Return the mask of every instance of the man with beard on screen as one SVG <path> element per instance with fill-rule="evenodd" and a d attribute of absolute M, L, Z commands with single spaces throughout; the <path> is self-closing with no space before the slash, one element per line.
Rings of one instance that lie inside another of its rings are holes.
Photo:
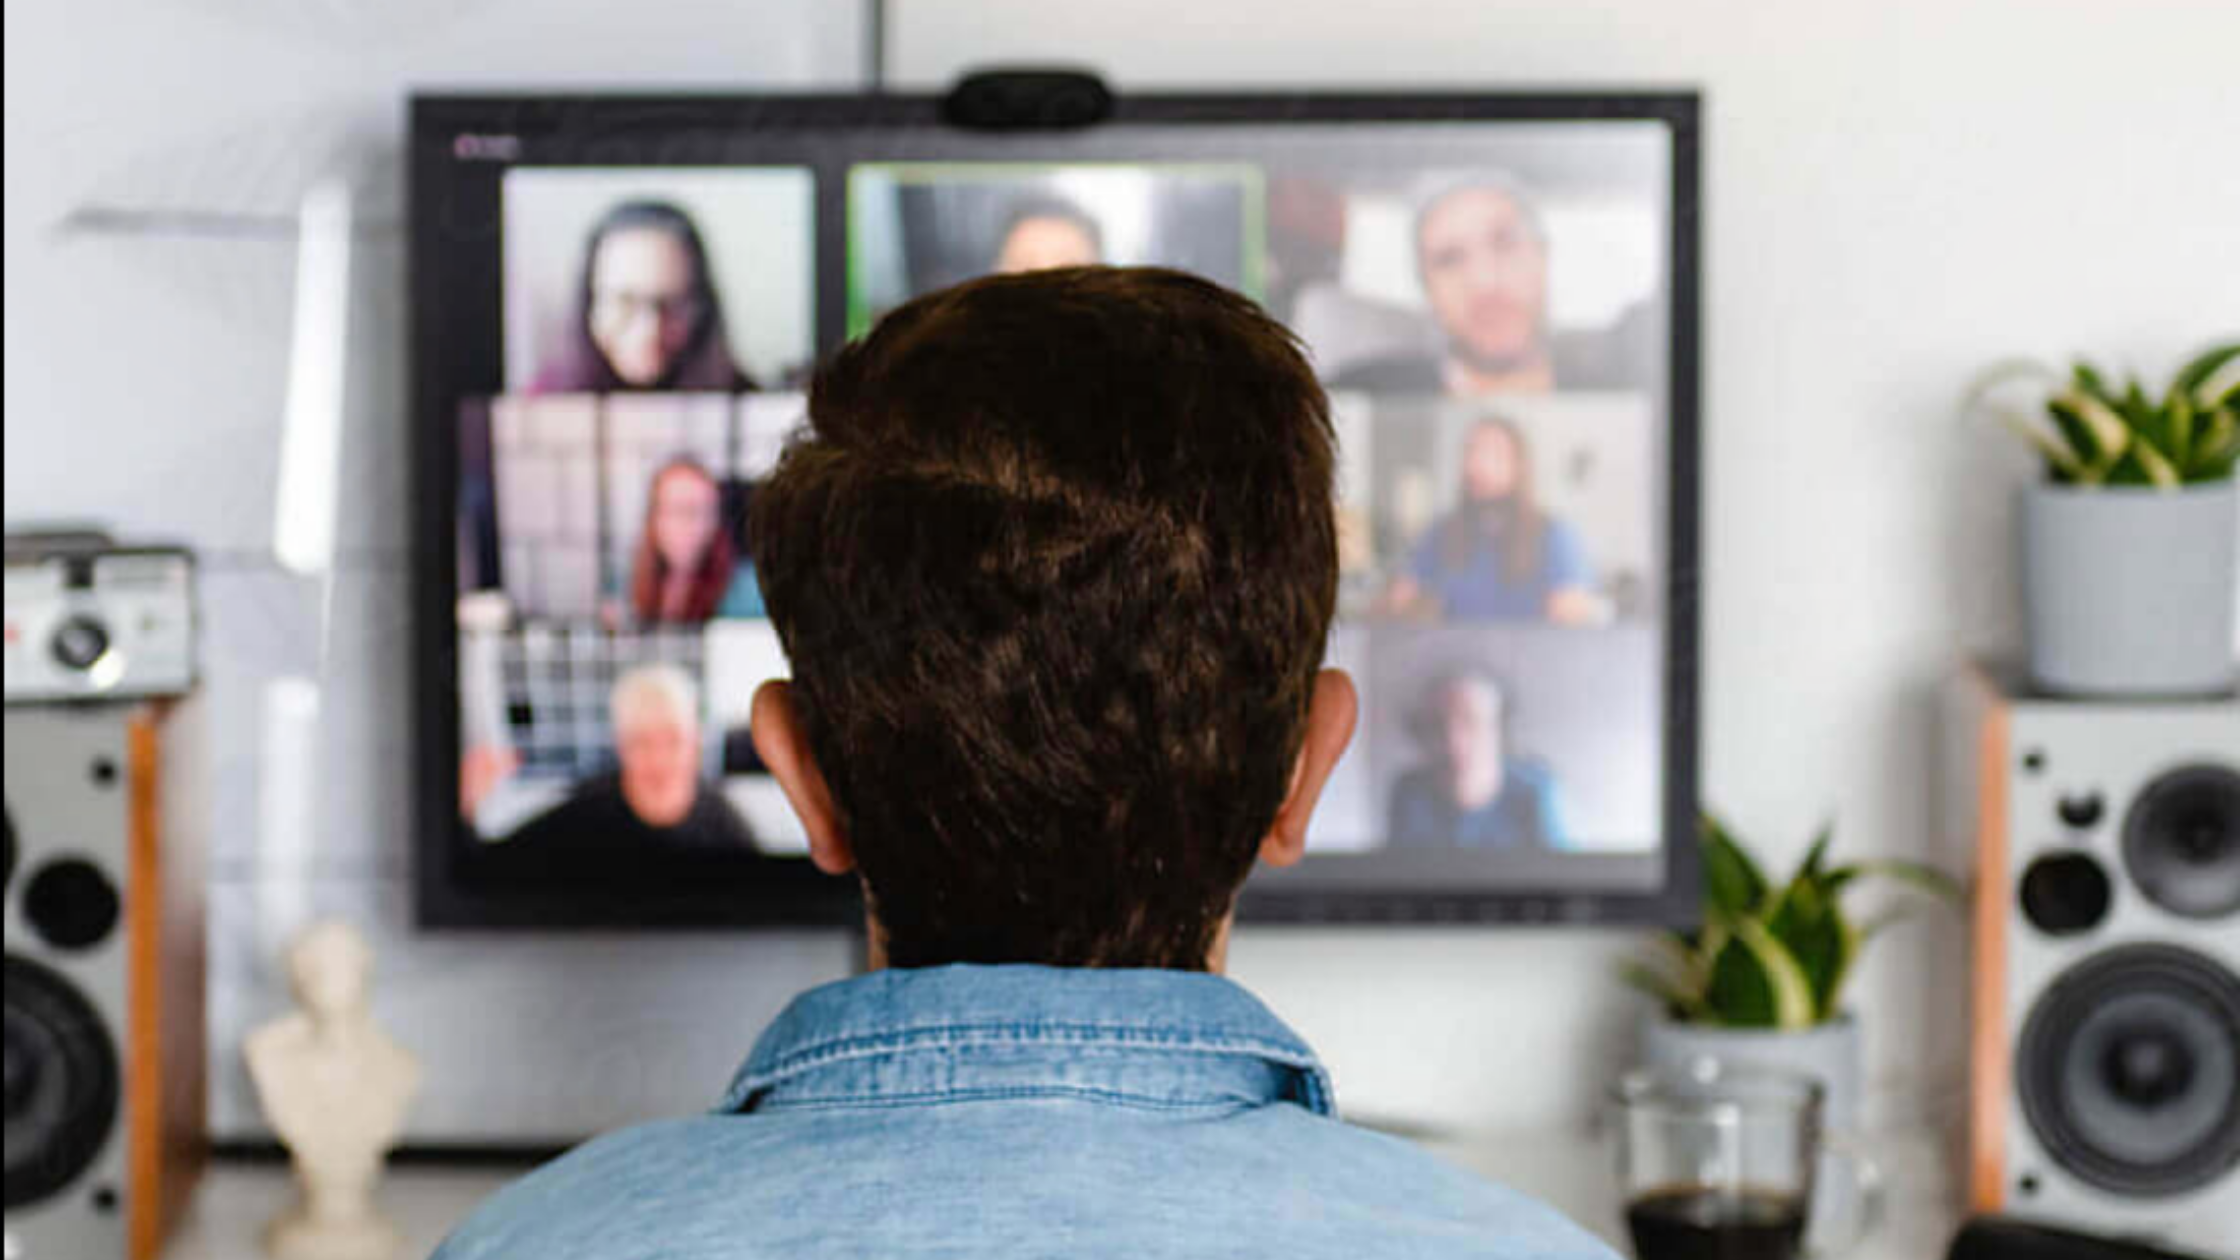
<path fill-rule="evenodd" d="M 1535 199 L 1508 177 L 1488 174 L 1443 186 L 1419 203 L 1412 233 L 1418 279 L 1445 349 L 1440 355 L 1400 354 L 1356 363 L 1331 379 L 1331 389 L 1390 394 L 1442 394 L 1457 397 L 1641 387 L 1654 344 L 1645 304 L 1631 307 L 1607 330 L 1556 331 L 1549 316 L 1551 253 L 1544 219 Z"/>

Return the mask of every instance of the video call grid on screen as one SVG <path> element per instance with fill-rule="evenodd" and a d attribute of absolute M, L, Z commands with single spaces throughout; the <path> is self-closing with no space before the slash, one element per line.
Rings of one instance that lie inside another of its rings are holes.
<path fill-rule="evenodd" d="M 524 821 L 561 803 L 589 818 L 674 819 L 636 830 L 633 863 L 677 835 L 698 862 L 715 836 L 760 858 L 799 856 L 801 836 L 747 742 L 745 698 L 785 667 L 745 559 L 744 506 L 802 412 L 796 392 L 816 354 L 911 296 L 985 272 L 1089 262 L 1180 266 L 1251 294 L 1298 331 L 1330 390 L 1340 439 L 1341 600 L 1329 654 L 1363 689 L 1363 721 L 1310 832 L 1309 862 L 1255 884 L 1247 907 L 1359 894 L 1537 896 L 1591 918 L 1671 899 L 1673 812 L 1693 738 L 1675 705 L 1673 593 L 1673 374 L 1672 323 L 1680 291 L 1673 132 L 1665 120 L 1149 127 L 1003 139 L 919 127 L 848 133 L 761 131 L 672 142 L 662 163 L 602 161 L 606 141 L 546 137 L 495 172 L 495 233 L 496 347 L 455 410 L 454 740 L 463 835 L 486 852 L 515 844 Z M 721 536 L 720 562 L 685 576 L 659 558 Z M 682 759 L 630 754 L 664 727 L 692 743 Z"/>

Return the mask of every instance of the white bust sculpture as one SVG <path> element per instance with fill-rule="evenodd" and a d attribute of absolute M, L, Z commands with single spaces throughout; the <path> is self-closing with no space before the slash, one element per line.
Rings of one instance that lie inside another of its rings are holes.
<path fill-rule="evenodd" d="M 367 999 L 372 952 L 361 934 L 347 924 L 329 921 L 311 927 L 289 949 L 285 958 L 299 1009 L 251 1031 L 244 1044 L 245 1058 L 268 1122 L 291 1154 L 300 1185 L 299 1201 L 268 1225 L 263 1239 L 267 1253 L 279 1260 L 393 1260 L 403 1243 L 397 1231 L 375 1211 L 372 1199 L 385 1154 L 398 1137 L 421 1075 L 417 1060 L 374 1025 Z"/>

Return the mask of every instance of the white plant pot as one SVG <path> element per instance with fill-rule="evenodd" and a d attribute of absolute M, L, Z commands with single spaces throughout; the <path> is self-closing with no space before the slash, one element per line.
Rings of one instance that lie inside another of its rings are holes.
<path fill-rule="evenodd" d="M 2226 692 L 2234 687 L 2235 584 L 2240 578 L 2240 488 L 2230 482 L 2168 490 L 2126 487 L 2081 488 L 2039 483 L 2024 492 L 2024 581 L 2032 679 L 2047 691 L 2088 696 L 2183 696 Z"/>
<path fill-rule="evenodd" d="M 1825 1091 L 1823 1119 L 1832 1130 L 1854 1130 L 1858 1125 L 1862 1086 L 1862 1054 L 1859 1025 L 1847 1014 L 1812 1028 L 1793 1031 L 1724 1028 L 1680 1023 L 1655 1010 L 1643 1022 L 1640 1057 L 1644 1066 L 1682 1073 L 1696 1060 L 1707 1056 L 1726 1065 L 1808 1076 L 1820 1081 Z"/>

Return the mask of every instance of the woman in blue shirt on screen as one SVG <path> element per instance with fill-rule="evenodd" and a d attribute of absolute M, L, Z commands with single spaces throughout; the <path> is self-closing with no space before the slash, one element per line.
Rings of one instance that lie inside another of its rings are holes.
<path fill-rule="evenodd" d="M 1570 842 L 1554 774 L 1542 761 L 1513 752 L 1509 733 L 1511 712 L 1506 690 L 1490 673 L 1470 667 L 1437 678 L 1409 718 L 1410 732 L 1428 756 L 1424 764 L 1403 773 L 1395 782 L 1388 801 L 1388 847 L 1426 849 L 1564 849 Z"/>
<path fill-rule="evenodd" d="M 1488 416 L 1473 423 L 1463 446 L 1459 505 L 1423 535 L 1407 558 L 1404 569 L 1388 589 L 1384 602 L 1388 611 L 1405 615 L 1435 615 L 1468 620 L 1543 620 L 1566 625 L 1586 625 L 1608 620 L 1606 602 L 1595 590 L 1595 574 L 1576 528 L 1540 510 L 1535 493 L 1531 452 L 1523 432 L 1509 420 Z"/>

